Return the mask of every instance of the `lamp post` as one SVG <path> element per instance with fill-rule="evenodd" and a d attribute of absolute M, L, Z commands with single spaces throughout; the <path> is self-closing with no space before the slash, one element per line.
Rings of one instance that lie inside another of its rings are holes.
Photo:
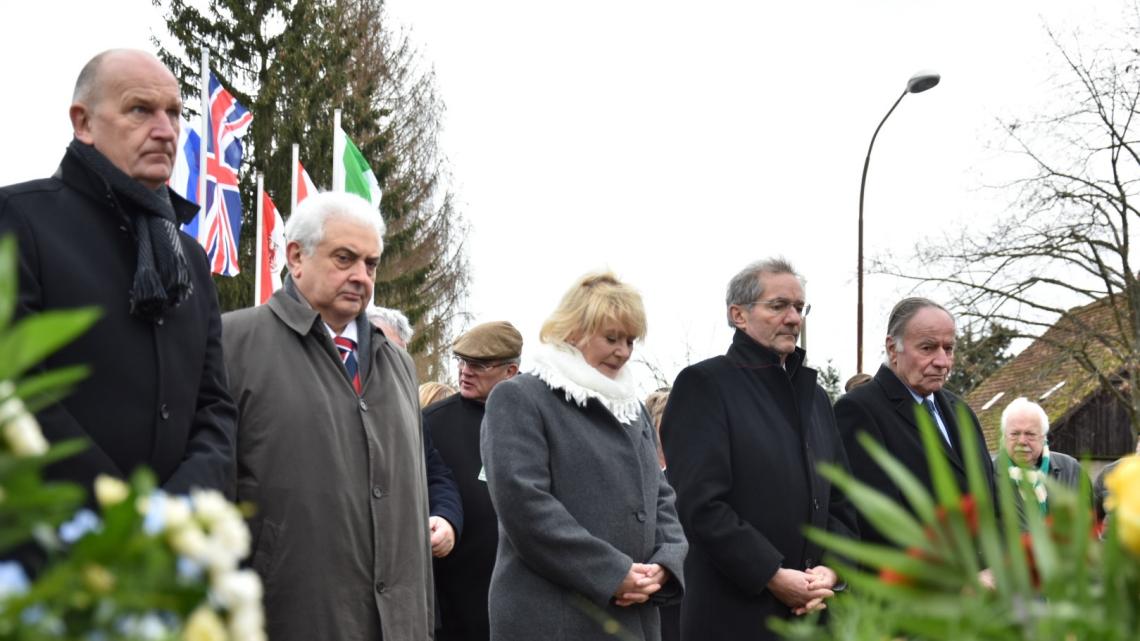
<path fill-rule="evenodd" d="M 862 174 L 859 199 L 858 230 L 857 302 L 857 364 L 856 373 L 862 373 L 863 339 L 863 274 L 863 212 L 865 187 L 871 154 L 875 140 L 882 127 L 898 105 L 908 93 L 920 93 L 936 86 L 940 81 L 940 75 L 932 72 L 919 72 L 912 76 L 908 81 L 905 89 L 891 107 L 876 128 L 869 144 Z"/>

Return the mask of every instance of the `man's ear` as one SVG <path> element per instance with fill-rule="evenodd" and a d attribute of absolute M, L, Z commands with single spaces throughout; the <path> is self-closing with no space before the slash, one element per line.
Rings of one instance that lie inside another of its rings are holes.
<path fill-rule="evenodd" d="M 91 122 L 92 112 L 84 103 L 73 103 L 69 109 L 69 115 L 73 128 L 73 133 L 75 138 L 88 145 L 93 144 L 93 139 L 91 133 Z"/>
<path fill-rule="evenodd" d="M 296 241 L 291 241 L 287 243 L 286 252 L 286 259 L 290 274 L 296 279 L 300 274 L 302 250 L 300 243 Z"/>
<path fill-rule="evenodd" d="M 516 363 L 512 363 L 507 366 L 506 374 L 507 372 L 507 378 L 511 378 L 518 374 L 519 370 L 519 365 Z"/>
<path fill-rule="evenodd" d="M 888 335 L 885 341 L 885 349 L 888 359 L 888 363 L 893 365 L 896 357 L 896 343 L 894 337 Z"/>
<path fill-rule="evenodd" d="M 729 308 L 729 314 L 733 324 L 737 328 L 742 330 L 746 328 L 747 322 L 745 307 L 733 304 Z"/>

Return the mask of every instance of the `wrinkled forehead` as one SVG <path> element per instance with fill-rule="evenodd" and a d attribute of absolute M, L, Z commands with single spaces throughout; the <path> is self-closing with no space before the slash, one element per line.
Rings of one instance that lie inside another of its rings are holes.
<path fill-rule="evenodd" d="M 777 273 L 761 272 L 758 276 L 759 284 L 762 290 L 762 297 L 769 300 L 777 298 L 781 298 L 794 302 L 803 301 L 805 294 L 803 284 L 796 275 L 788 273 Z"/>
<path fill-rule="evenodd" d="M 950 315 L 943 310 L 936 307 L 925 307 L 916 312 L 913 317 L 909 319 L 904 329 L 904 338 L 911 340 L 926 340 L 952 344 L 955 340 L 956 330 L 955 324 Z"/>
<path fill-rule="evenodd" d="M 1006 424 L 1007 431 L 1011 429 L 1026 430 L 1031 430 L 1040 433 L 1043 428 L 1040 417 L 1031 407 L 1024 407 L 1013 412 L 1007 417 Z"/>
<path fill-rule="evenodd" d="M 135 51 L 109 55 L 102 63 L 94 75 L 93 94 L 97 100 L 104 99 L 119 100 L 125 97 L 147 97 L 155 100 L 176 101 L 181 106 L 181 96 L 179 84 L 171 72 L 156 59 Z"/>

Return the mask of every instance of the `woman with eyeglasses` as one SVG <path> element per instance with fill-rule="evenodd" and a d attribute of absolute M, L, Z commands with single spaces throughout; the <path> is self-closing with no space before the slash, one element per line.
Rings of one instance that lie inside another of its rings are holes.
<path fill-rule="evenodd" d="M 632 374 L 627 367 L 635 341 L 645 336 L 646 322 L 640 295 L 609 272 L 582 277 L 566 294 L 540 331 L 541 344 L 529 360 L 532 371 L 497 385 L 488 400 L 481 435 L 481 450 L 490 494 L 499 519 L 501 536 L 490 591 L 489 605 L 492 641 L 572 640 L 611 639 L 616 631 L 647 641 L 661 639 L 657 606 L 678 601 L 683 589 L 682 568 L 687 546 L 674 509 L 674 495 L 658 464 L 655 430 L 638 398 Z"/>

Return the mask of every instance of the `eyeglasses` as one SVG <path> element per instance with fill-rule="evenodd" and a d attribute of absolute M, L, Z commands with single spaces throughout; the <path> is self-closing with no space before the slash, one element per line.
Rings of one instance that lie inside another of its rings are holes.
<path fill-rule="evenodd" d="M 1042 435 L 1036 432 L 1029 431 L 1025 432 L 1019 431 L 1012 431 L 1005 434 L 1010 440 L 1017 441 L 1023 438 L 1028 441 L 1033 442 L 1041 439 Z"/>
<path fill-rule="evenodd" d="M 453 358 L 460 372 L 465 366 L 472 371 L 479 374 L 485 373 L 498 367 L 509 364 L 509 362 L 491 362 L 469 359 L 456 355 Z"/>
<path fill-rule="evenodd" d="M 810 304 L 806 304 L 802 301 L 793 302 L 787 299 L 781 298 L 766 300 L 758 300 L 753 302 L 748 306 L 762 305 L 772 312 L 777 315 L 783 315 L 790 309 L 794 309 L 801 318 L 805 318 L 809 315 L 811 308 Z"/>

